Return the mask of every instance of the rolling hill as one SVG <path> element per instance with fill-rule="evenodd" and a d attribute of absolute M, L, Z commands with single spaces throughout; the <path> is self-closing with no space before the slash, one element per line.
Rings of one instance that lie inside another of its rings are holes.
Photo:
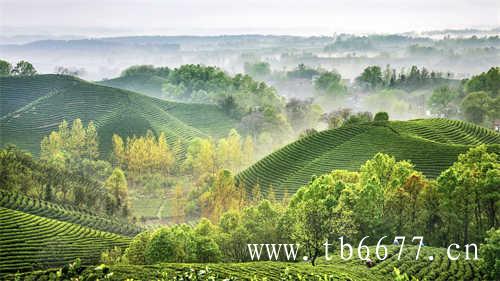
<path fill-rule="evenodd" d="M 187 104 L 167 101 L 154 98 L 130 91 L 99 85 L 69 76 L 48 74 L 25 77 L 0 77 L 0 102 L 1 106 L 0 119 L 0 145 L 13 143 L 38 155 L 41 139 L 52 131 L 57 129 L 58 124 L 64 119 L 70 122 L 79 117 L 85 124 L 91 120 L 95 122 L 98 131 L 101 152 L 107 152 L 111 145 L 111 137 L 115 132 L 123 137 L 135 135 L 144 135 L 148 129 L 156 133 L 164 132 L 168 140 L 172 142 L 179 139 L 185 143 L 195 137 L 219 137 L 227 134 L 230 129 L 236 126 L 237 122 L 229 117 L 215 105 L 197 104 Z"/>
<path fill-rule="evenodd" d="M 261 189 L 265 190 L 272 186 L 278 197 L 282 197 L 286 191 L 292 194 L 301 186 L 310 181 L 312 175 L 320 175 L 335 169 L 357 170 L 367 160 L 379 152 L 390 154 L 398 160 L 409 160 L 414 164 L 416 169 L 423 172 L 427 176 L 433 178 L 457 160 L 458 154 L 465 152 L 472 146 L 486 143 L 491 151 L 500 152 L 500 134 L 490 130 L 461 121 L 442 119 L 424 119 L 408 121 L 395 121 L 384 123 L 371 123 L 342 127 L 338 129 L 323 131 L 296 141 L 278 150 L 262 159 L 239 174 L 237 178 L 247 189 L 259 184 Z"/>
<path fill-rule="evenodd" d="M 124 77 L 119 77 L 107 80 L 100 81 L 96 82 L 98 84 L 111 87 L 132 91 L 144 94 L 150 96 L 160 98 L 162 97 L 162 88 L 164 83 L 168 81 L 167 79 L 157 76 L 153 75 L 141 74 L 137 74 Z"/>

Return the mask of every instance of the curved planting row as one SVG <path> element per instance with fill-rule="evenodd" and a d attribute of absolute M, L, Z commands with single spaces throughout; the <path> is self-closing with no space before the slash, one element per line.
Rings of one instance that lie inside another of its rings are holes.
<path fill-rule="evenodd" d="M 424 138 L 436 142 L 451 144 L 476 145 L 481 144 L 500 144 L 500 135 L 492 130 L 469 123 L 457 120 L 441 119 L 422 119 L 403 122 L 405 121 L 399 121 L 391 122 L 391 127 L 392 127 L 399 131 Z"/>
<path fill-rule="evenodd" d="M 460 257 L 457 261 L 449 259 L 446 253 L 446 249 L 441 248 L 425 247 L 421 248 L 418 261 L 415 259 L 416 255 L 417 247 L 413 246 L 405 247 L 400 260 L 397 259 L 398 255 L 393 255 L 381 262 L 377 263 L 374 269 L 384 275 L 390 274 L 394 268 L 398 268 L 403 273 L 405 273 L 409 276 L 414 276 L 421 280 L 438 280 L 442 281 L 449 280 L 485 280 L 484 273 L 480 267 L 480 261 L 471 259 L 466 261 L 464 252 L 460 252 Z M 459 252 L 452 251 L 453 256 L 457 256 Z M 428 258 L 432 256 L 432 261 Z M 399 247 L 396 248 L 399 252 Z M 474 257 L 471 254 L 470 258 Z"/>
<path fill-rule="evenodd" d="M 3 191 L 0 191 L 0 207 L 8 208 L 43 217 L 77 224 L 99 230 L 127 236 L 133 236 L 137 234 L 141 231 L 141 228 L 130 224 L 113 219 L 100 217 L 95 214 L 88 213 L 70 206 L 63 206 L 41 200 L 31 198 L 18 193 L 11 193 Z"/>
<path fill-rule="evenodd" d="M 78 258 L 85 264 L 98 264 L 101 252 L 114 246 L 125 247 L 130 243 L 130 238 L 123 236 L 86 227 L 76 224 L 46 218 L 18 211 L 0 207 L 0 273 L 10 273 L 20 271 L 27 271 L 59 266 L 63 265 Z"/>
<path fill-rule="evenodd" d="M 2 106 L 1 117 L 13 112 L 52 92 L 56 92 L 68 87 L 69 87 L 78 81 L 78 79 L 71 77 L 59 75 L 39 75 L 35 76 L 0 77 L 0 103 Z"/>
<path fill-rule="evenodd" d="M 286 193 L 292 194 L 301 186 L 310 181 L 312 175 L 320 175 L 336 169 L 358 170 L 363 163 L 379 152 L 390 154 L 398 160 L 408 160 L 412 162 L 417 170 L 421 171 L 430 178 L 434 178 L 456 161 L 458 155 L 467 151 L 471 146 L 484 143 L 489 145 L 490 150 L 500 153 L 500 134 L 465 122 L 440 119 L 404 121 L 389 122 L 385 125 L 375 124 L 368 124 L 348 126 L 333 130 L 324 131 L 296 141 L 269 155 L 248 168 L 237 176 L 241 184 L 248 189 L 258 185 L 265 192 L 272 187 L 278 197 L 282 197 Z"/>

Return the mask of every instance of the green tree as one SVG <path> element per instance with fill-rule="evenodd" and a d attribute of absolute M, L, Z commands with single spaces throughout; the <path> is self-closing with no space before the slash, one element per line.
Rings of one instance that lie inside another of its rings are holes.
<path fill-rule="evenodd" d="M 272 73 L 271 72 L 270 64 L 266 62 L 257 62 L 253 63 L 245 62 L 244 67 L 244 69 L 245 73 L 253 77 L 258 78 L 263 78 L 268 76 Z"/>
<path fill-rule="evenodd" d="M 461 105 L 461 109 L 466 120 L 476 124 L 483 124 L 486 120 L 490 111 L 490 107 L 492 102 L 492 100 L 489 95 L 485 92 L 475 92 L 467 95 L 463 100 Z"/>
<path fill-rule="evenodd" d="M 116 206 L 114 206 L 115 210 L 121 210 L 121 211 L 125 217 L 128 213 L 128 187 L 127 182 L 125 176 L 123 172 L 120 168 L 115 168 L 112 173 L 106 181 L 105 183 L 105 187 L 110 193 L 113 197 L 115 203 L 116 201 Z"/>
<path fill-rule="evenodd" d="M 292 216 L 294 223 L 292 238 L 297 242 L 305 246 L 313 266 L 317 258 L 321 253 L 324 248 L 325 241 L 336 239 L 341 236 L 350 237 L 356 233 L 354 222 L 348 213 L 339 208 L 338 202 L 342 192 L 347 186 L 336 174 L 329 174 L 313 179 L 312 182 L 305 186 L 300 188 L 291 200 L 288 211 L 292 212 Z"/>
<path fill-rule="evenodd" d="M 335 71 L 325 71 L 320 74 L 319 77 L 314 80 L 314 86 L 318 91 L 323 92 L 327 94 L 333 94 L 338 95 L 346 93 L 346 88 L 343 84 L 341 79 L 341 75 Z"/>
<path fill-rule="evenodd" d="M 488 71 L 472 77 L 471 79 L 466 82 L 465 87 L 467 93 L 483 91 L 489 93 L 490 97 L 495 98 L 499 96 L 500 88 L 500 67 L 491 67 Z"/>
<path fill-rule="evenodd" d="M 11 75 L 12 67 L 12 66 L 9 62 L 2 60 L 0 60 L 0 77 L 3 76 L 7 76 Z"/>
<path fill-rule="evenodd" d="M 144 231 L 135 236 L 125 251 L 124 258 L 131 264 L 143 265 L 147 263 L 146 262 L 145 254 L 147 246 L 151 238 L 152 234 L 150 231 Z"/>
<path fill-rule="evenodd" d="M 376 89 L 382 85 L 383 85 L 383 80 L 382 71 L 380 67 L 378 66 L 369 66 L 364 69 L 361 75 L 356 78 L 356 82 L 362 87 L 368 90 L 372 90 Z"/>
<path fill-rule="evenodd" d="M 451 116 L 457 112 L 457 109 L 452 102 L 454 101 L 457 96 L 457 92 L 453 90 L 448 86 L 444 86 L 437 89 L 435 89 L 429 99 L 428 103 L 431 109 L 431 111 L 441 117 L 447 118 Z"/>
<path fill-rule="evenodd" d="M 500 280 L 500 229 L 499 228 L 495 229 L 492 229 L 487 232 L 487 236 L 484 244 L 481 244 L 480 249 L 480 256 L 483 261 L 482 266 L 487 276 L 490 280 Z"/>
<path fill-rule="evenodd" d="M 378 122 L 384 122 L 389 120 L 389 116 L 387 112 L 377 112 L 373 120 L 373 121 Z"/>
<path fill-rule="evenodd" d="M 20 60 L 12 70 L 12 74 L 14 75 L 25 76 L 31 76 L 37 74 L 37 72 L 33 65 L 30 63 L 26 61 L 22 60 L 21 62 Z"/>
<path fill-rule="evenodd" d="M 144 256 L 146 264 L 154 264 L 162 262 L 170 262 L 174 261 L 176 246 L 174 242 L 175 238 L 169 228 L 163 227 L 158 229 L 151 234 L 151 239 L 147 244 Z"/>
<path fill-rule="evenodd" d="M 485 144 L 471 149 L 464 154 L 459 155 L 458 160 L 449 168 L 441 173 L 437 180 L 439 186 L 439 190 L 442 195 L 442 205 L 447 227 L 447 235 L 449 240 L 456 240 L 461 239 L 464 245 L 470 242 L 480 242 L 485 230 L 491 227 L 498 227 L 497 219 L 498 213 L 496 205 L 500 199 L 500 192 L 498 189 L 500 182 L 499 172 L 500 168 L 500 162 L 496 153 L 489 153 Z"/>

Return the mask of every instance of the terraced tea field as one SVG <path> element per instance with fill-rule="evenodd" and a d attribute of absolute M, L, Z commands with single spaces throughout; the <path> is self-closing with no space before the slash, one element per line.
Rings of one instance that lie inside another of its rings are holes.
<path fill-rule="evenodd" d="M 115 246 L 126 247 L 132 238 L 72 223 L 43 217 L 11 209 L 0 207 L 0 273 L 4 274 L 60 266 L 76 259 L 80 258 L 84 264 L 91 265 L 98 264 L 101 252 Z"/>
<path fill-rule="evenodd" d="M 165 132 L 168 140 L 172 142 L 178 139 L 185 142 L 195 137 L 218 137 L 226 135 L 230 129 L 236 127 L 236 121 L 230 118 L 215 105 L 205 105 L 176 103 L 149 97 L 134 92 L 93 84 L 70 76 L 54 75 L 38 75 L 29 77 L 0 77 L 0 100 L 2 104 L 0 115 L 0 130 L 2 134 L 0 140 L 0 145 L 13 143 L 38 155 L 41 139 L 51 131 L 55 130 L 60 122 L 64 119 L 70 122 L 79 117 L 85 124 L 91 120 L 95 122 L 100 140 L 102 152 L 106 152 L 111 147 L 111 134 L 118 133 L 123 137 L 135 135 L 144 135 L 148 129 L 158 133 Z"/>
<path fill-rule="evenodd" d="M 410 160 L 415 166 L 417 170 L 421 171 L 427 176 L 433 178 L 456 161 L 458 154 L 463 153 L 473 145 L 487 144 L 491 151 L 500 152 L 500 134 L 465 122 L 442 119 L 425 119 L 427 120 L 396 121 L 385 124 L 367 124 L 348 126 L 337 129 L 320 132 L 294 142 L 278 150 L 262 159 L 238 175 L 238 179 L 249 189 L 257 184 L 264 190 L 272 186 L 278 197 L 283 196 L 286 190 L 291 195 L 301 186 L 307 183 L 313 175 L 319 175 L 338 169 L 357 170 L 367 160 L 377 153 L 382 152 L 392 155 L 399 160 Z"/>
<path fill-rule="evenodd" d="M 441 248 L 425 247 L 421 248 L 419 259 L 415 260 L 417 246 L 406 246 L 399 261 L 397 257 L 400 249 L 396 246 L 388 246 L 388 258 L 382 261 L 376 261 L 375 266 L 368 268 L 363 261 L 354 258 L 348 261 L 340 259 L 339 252 L 331 253 L 331 260 L 327 261 L 323 258 L 319 259 L 317 266 L 313 267 L 310 263 L 302 262 L 273 262 L 269 261 L 237 263 L 188 264 L 178 263 L 170 263 L 148 266 L 118 265 L 110 267 L 113 273 L 112 280 L 124 280 L 129 277 L 138 280 L 153 280 L 166 276 L 175 276 L 180 272 L 193 270 L 198 271 L 208 269 L 211 275 L 217 275 L 220 279 L 234 277 L 238 280 L 249 280 L 254 277 L 258 280 L 280 280 L 281 275 L 287 270 L 291 276 L 300 276 L 304 279 L 296 280 L 321 280 L 317 277 L 329 276 L 333 280 L 378 281 L 393 280 L 392 273 L 394 268 L 398 268 L 401 272 L 416 277 L 420 280 L 462 280 L 475 281 L 484 280 L 484 274 L 479 266 L 479 261 L 465 260 L 463 256 L 456 261 L 451 261 L 447 258 L 445 249 Z M 370 251 L 374 260 L 375 247 L 370 247 Z M 459 253 L 452 251 L 453 255 Z M 431 261 L 428 257 L 435 258 Z"/>
<path fill-rule="evenodd" d="M 70 206 L 63 206 L 49 202 L 31 198 L 18 193 L 11 193 L 0 190 L 0 207 L 11 209 L 38 216 L 71 223 L 103 231 L 131 237 L 136 235 L 142 230 L 138 227 L 110 218 L 104 218 L 102 215 L 94 214 L 86 210 L 80 209 Z"/>

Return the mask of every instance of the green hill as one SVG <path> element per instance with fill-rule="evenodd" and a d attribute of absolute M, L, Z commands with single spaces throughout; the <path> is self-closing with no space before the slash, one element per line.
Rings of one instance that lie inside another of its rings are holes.
<path fill-rule="evenodd" d="M 145 94 L 146 95 L 159 98 L 162 97 L 162 88 L 164 83 L 168 81 L 167 79 L 154 75 L 140 74 L 135 75 L 131 75 L 124 77 L 119 77 L 107 80 L 96 82 L 98 84 L 132 91 Z"/>
<path fill-rule="evenodd" d="M 12 193 L 0 190 L 0 207 L 8 208 L 26 213 L 43 217 L 77 224 L 99 230 L 114 233 L 125 236 L 133 236 L 139 233 L 142 229 L 136 226 L 110 218 L 105 218 L 88 210 L 67 205 L 63 206 L 49 202 L 28 197 L 19 193 Z"/>
<path fill-rule="evenodd" d="M 123 137 L 135 135 L 144 135 L 148 129 L 157 133 L 164 131 L 168 140 L 173 142 L 178 139 L 185 142 L 195 137 L 218 137 L 226 135 L 229 130 L 236 126 L 237 122 L 229 117 L 215 105 L 187 104 L 172 102 L 149 97 L 133 92 L 90 83 L 70 76 L 54 75 L 37 75 L 28 77 L 0 77 L 0 100 L 1 104 L 0 123 L 0 145 L 11 143 L 37 154 L 40 148 L 40 142 L 43 137 L 57 128 L 58 124 L 64 119 L 70 122 L 78 117 L 85 123 L 91 120 L 95 122 L 98 132 L 101 145 L 101 152 L 106 152 L 111 147 L 111 134 L 118 133 Z"/>
<path fill-rule="evenodd" d="M 113 233 L 98 230 L 73 223 L 61 221 L 7 208 L 0 207 L 0 273 L 14 273 L 18 271 L 27 271 L 60 266 L 76 259 L 80 258 L 84 264 L 91 265 L 98 264 L 101 252 L 114 246 L 123 247 L 127 246 L 131 238 Z"/>
<path fill-rule="evenodd" d="M 272 186 L 278 197 L 283 196 L 286 191 L 293 193 L 301 186 L 305 184 L 310 180 L 312 175 L 320 175 L 335 169 L 357 170 L 363 163 L 377 153 L 382 152 L 392 155 L 399 160 L 410 160 L 419 171 L 432 178 L 436 177 L 457 159 L 458 154 L 465 152 L 473 145 L 488 144 L 493 151 L 500 152 L 500 134 L 493 131 L 464 122 L 444 119 L 426 119 L 409 121 L 395 121 L 384 124 L 375 123 L 347 126 L 332 130 L 323 131 L 296 141 L 278 150 L 262 159 L 239 174 L 237 178 L 245 187 L 250 188 L 258 184 L 264 190 Z"/>

